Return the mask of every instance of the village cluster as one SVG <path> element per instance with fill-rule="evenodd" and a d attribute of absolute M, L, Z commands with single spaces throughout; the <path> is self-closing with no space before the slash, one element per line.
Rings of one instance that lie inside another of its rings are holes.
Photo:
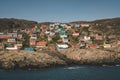
<path fill-rule="evenodd" d="M 90 48 L 94 49 L 99 48 L 111 48 L 113 46 L 110 42 L 106 42 L 105 40 L 105 36 L 101 33 L 95 33 L 92 31 L 88 31 L 90 24 L 89 23 L 79 24 L 68 24 L 56 22 L 48 25 L 40 25 L 42 26 L 35 25 L 34 27 L 30 28 L 21 29 L 17 30 L 13 30 L 12 32 L 6 32 L 8 33 L 1 32 L 0 35 L 0 49 L 3 50 L 17 50 L 34 51 L 38 51 L 44 49 L 50 50 L 52 51 L 64 49 L 71 48 L 80 48 L 78 49 L 84 48 L 82 49 Z M 120 45 L 120 41 L 118 41 L 113 44 Z"/>

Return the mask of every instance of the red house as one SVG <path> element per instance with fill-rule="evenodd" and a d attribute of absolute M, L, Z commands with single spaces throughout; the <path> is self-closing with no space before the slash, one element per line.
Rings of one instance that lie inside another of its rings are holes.
<path fill-rule="evenodd" d="M 36 47 L 46 47 L 47 43 L 48 42 L 37 42 Z"/>
<path fill-rule="evenodd" d="M 71 48 L 80 48 L 80 46 L 76 45 L 71 45 Z"/>
<path fill-rule="evenodd" d="M 73 31 L 72 36 L 79 36 L 79 33 L 78 32 L 74 32 Z"/>
<path fill-rule="evenodd" d="M 117 44 L 120 45 L 120 41 L 117 41 Z"/>
<path fill-rule="evenodd" d="M 94 49 L 98 48 L 98 46 L 96 45 L 90 45 L 89 48 Z"/>
<path fill-rule="evenodd" d="M 96 34 L 95 37 L 96 40 L 103 40 L 103 36 L 100 34 Z"/>

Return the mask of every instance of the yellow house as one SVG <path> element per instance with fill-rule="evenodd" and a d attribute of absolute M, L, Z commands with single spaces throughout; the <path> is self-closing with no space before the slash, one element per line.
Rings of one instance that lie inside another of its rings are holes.
<path fill-rule="evenodd" d="M 111 44 L 105 43 L 104 43 L 103 47 L 106 48 L 111 48 L 113 46 Z"/>

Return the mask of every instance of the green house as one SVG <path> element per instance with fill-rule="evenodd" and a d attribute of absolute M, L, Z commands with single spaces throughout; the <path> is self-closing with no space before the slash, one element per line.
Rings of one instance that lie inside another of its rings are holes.
<path fill-rule="evenodd" d="M 65 33 L 60 33 L 60 37 L 62 38 L 67 37 L 67 34 Z"/>

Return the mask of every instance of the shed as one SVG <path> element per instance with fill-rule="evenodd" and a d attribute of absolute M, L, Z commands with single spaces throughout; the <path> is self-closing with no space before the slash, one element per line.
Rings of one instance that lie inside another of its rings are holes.
<path fill-rule="evenodd" d="M 34 48 L 26 48 L 23 50 L 28 51 L 34 51 Z"/>

